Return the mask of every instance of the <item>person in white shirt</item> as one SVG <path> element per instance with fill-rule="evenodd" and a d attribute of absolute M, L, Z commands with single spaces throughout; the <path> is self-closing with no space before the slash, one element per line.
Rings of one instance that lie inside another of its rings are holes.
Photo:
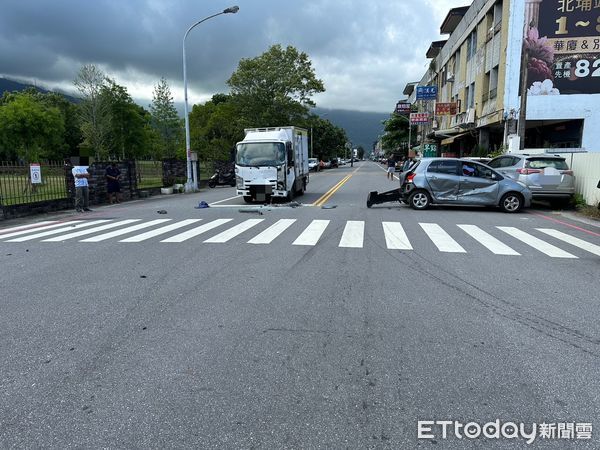
<path fill-rule="evenodd" d="M 78 165 L 73 167 L 72 172 L 74 177 L 76 194 L 75 199 L 75 207 L 77 212 L 87 211 L 91 211 L 89 208 L 89 186 L 88 182 L 89 174 L 87 170 L 89 166 Z"/>

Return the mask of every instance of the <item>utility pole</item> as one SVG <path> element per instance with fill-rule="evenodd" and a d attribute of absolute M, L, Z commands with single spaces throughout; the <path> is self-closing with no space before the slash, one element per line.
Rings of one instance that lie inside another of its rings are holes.
<path fill-rule="evenodd" d="M 528 52 L 524 45 L 523 45 L 521 61 L 521 68 L 520 75 L 521 79 L 520 100 L 520 105 L 518 123 L 519 149 L 523 150 L 525 147 L 526 119 L 527 97 L 527 81 L 528 69 L 527 69 L 529 58 Z"/>

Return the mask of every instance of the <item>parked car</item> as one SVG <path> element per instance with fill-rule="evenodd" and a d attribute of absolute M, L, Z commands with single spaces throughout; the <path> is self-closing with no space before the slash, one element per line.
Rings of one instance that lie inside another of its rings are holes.
<path fill-rule="evenodd" d="M 487 164 L 503 175 L 522 182 L 530 188 L 534 199 L 548 199 L 557 204 L 567 204 L 571 202 L 575 193 L 575 178 L 564 157 L 542 154 L 535 155 L 521 154 L 512 154 L 496 157 Z"/>
<path fill-rule="evenodd" d="M 517 212 L 522 208 L 530 206 L 532 194 L 528 187 L 523 183 L 503 176 L 491 168 L 473 161 L 454 158 L 425 158 L 416 162 L 400 176 L 400 192 L 402 201 L 409 204 L 413 209 L 422 210 L 426 209 L 432 204 L 445 204 L 491 206 L 499 206 L 503 211 L 512 213 Z"/>
<path fill-rule="evenodd" d="M 339 167 L 338 158 L 332 158 L 330 161 L 330 168 L 337 168 Z"/>
<path fill-rule="evenodd" d="M 309 171 L 318 171 L 319 169 L 319 162 L 317 158 L 310 158 L 309 157 L 308 162 Z"/>
<path fill-rule="evenodd" d="M 463 159 L 467 159 L 473 161 L 479 162 L 487 165 L 492 159 L 493 158 L 483 157 L 463 157 Z"/>

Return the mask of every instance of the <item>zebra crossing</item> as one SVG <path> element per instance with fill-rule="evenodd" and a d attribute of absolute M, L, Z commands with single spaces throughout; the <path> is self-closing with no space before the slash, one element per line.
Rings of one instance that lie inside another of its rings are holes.
<path fill-rule="evenodd" d="M 294 239 L 291 245 L 309 247 L 329 239 L 336 239 L 337 247 L 348 249 L 360 249 L 365 247 L 365 232 L 368 224 L 364 221 L 348 220 L 343 227 L 335 227 L 334 233 L 325 233 L 334 228 L 330 220 L 314 220 L 304 224 L 295 219 L 281 219 L 271 223 L 264 218 L 236 221 L 230 217 L 216 220 L 190 219 L 181 220 L 163 219 L 145 220 L 139 219 L 122 219 L 74 220 L 66 222 L 45 221 L 28 227 L 16 227 L 0 229 L 0 243 L 18 243 L 36 241 L 52 243 L 75 241 L 86 243 L 96 243 L 111 240 L 121 243 L 139 243 L 150 241 L 165 243 L 181 243 L 194 239 L 207 244 L 224 244 L 234 240 L 253 245 L 268 245 L 288 232 Z M 413 242 L 423 244 L 422 236 L 426 237 L 440 253 L 466 254 L 465 246 L 472 247 L 469 241 L 479 244 L 483 250 L 489 254 L 503 256 L 522 256 L 523 248 L 541 253 L 552 258 L 578 259 L 576 252 L 600 256 L 600 246 L 586 240 L 555 229 L 545 228 L 534 228 L 526 231 L 517 227 L 503 226 L 489 226 L 487 230 L 472 224 L 441 225 L 436 223 L 418 223 L 419 229 L 413 230 L 410 238 L 402 223 L 384 221 L 375 228 L 381 232 L 387 250 L 418 251 Z M 522 250 L 517 252 L 515 246 Z"/>

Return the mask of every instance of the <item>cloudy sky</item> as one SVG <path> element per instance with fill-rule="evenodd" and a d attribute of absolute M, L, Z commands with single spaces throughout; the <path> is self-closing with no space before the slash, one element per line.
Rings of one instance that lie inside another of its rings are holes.
<path fill-rule="evenodd" d="M 199 20 L 236 4 L 240 7 L 239 13 L 218 16 L 196 27 L 186 40 L 189 98 L 192 103 L 203 102 L 216 92 L 228 92 L 226 81 L 235 69 L 240 59 L 258 56 L 274 44 L 292 45 L 308 54 L 318 77 L 324 81 L 326 92 L 314 97 L 318 107 L 380 112 L 391 112 L 407 82 L 419 80 L 427 68 L 425 53 L 432 41 L 445 38 L 439 34 L 440 24 L 450 8 L 470 4 L 469 0 L 160 0 L 1 0 L 0 17 L 0 77 L 31 81 L 53 88 L 72 90 L 72 82 L 82 64 L 94 63 L 127 89 L 138 102 L 145 104 L 151 102 L 153 87 L 163 75 L 171 87 L 176 102 L 183 102 L 182 59 L 182 38 L 188 27 Z"/>

